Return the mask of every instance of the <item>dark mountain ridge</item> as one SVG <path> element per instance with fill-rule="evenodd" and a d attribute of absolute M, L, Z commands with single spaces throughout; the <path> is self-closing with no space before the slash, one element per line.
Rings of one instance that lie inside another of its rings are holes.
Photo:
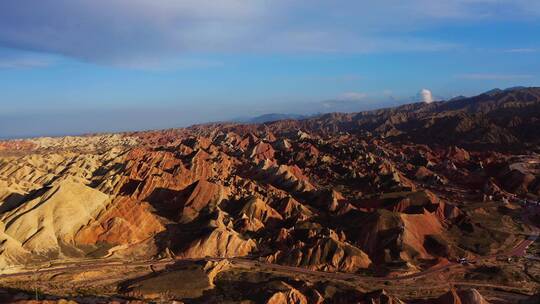
<path fill-rule="evenodd" d="M 523 88 L 519 87 L 505 90 L 490 91 L 477 96 L 430 103 L 418 103 L 408 104 L 396 107 L 355 113 L 330 113 L 314 118 L 297 121 L 279 121 L 267 124 L 271 129 L 276 128 L 283 129 L 285 124 L 292 130 L 299 128 L 322 133 L 344 132 L 355 133 L 366 133 L 397 141 L 411 141 L 417 143 L 471 146 L 490 146 L 506 149 L 535 145 L 540 143 L 540 132 L 536 131 L 540 128 L 540 87 Z"/>

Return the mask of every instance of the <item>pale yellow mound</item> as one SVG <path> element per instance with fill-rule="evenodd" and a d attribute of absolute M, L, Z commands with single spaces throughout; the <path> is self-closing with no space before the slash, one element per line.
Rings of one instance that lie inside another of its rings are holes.
<path fill-rule="evenodd" d="M 20 243 L 24 249 L 37 253 L 44 253 L 58 250 L 60 240 L 69 244 L 73 242 L 73 238 L 77 231 L 94 219 L 105 207 L 110 198 L 105 194 L 83 184 L 64 180 L 55 185 L 42 196 L 26 203 L 4 215 L 1 220 L 5 226 L 5 233 L 12 238 Z"/>

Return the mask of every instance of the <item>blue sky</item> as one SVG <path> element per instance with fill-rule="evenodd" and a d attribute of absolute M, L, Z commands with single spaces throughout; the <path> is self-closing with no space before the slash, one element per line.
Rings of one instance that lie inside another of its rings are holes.
<path fill-rule="evenodd" d="M 258 115 L 274 112 L 308 114 L 323 112 L 365 110 L 421 100 L 420 90 L 428 89 L 435 100 L 461 95 L 472 95 L 497 87 L 540 85 L 540 1 L 534 0 L 381 0 L 377 1 L 343 0 L 328 1 L 320 0 L 215 0 L 211 1 L 179 0 L 41 0 L 5 0 L 0 3 L 0 137 L 72 134 L 91 132 L 152 129 L 184 126 L 195 123 Z"/>

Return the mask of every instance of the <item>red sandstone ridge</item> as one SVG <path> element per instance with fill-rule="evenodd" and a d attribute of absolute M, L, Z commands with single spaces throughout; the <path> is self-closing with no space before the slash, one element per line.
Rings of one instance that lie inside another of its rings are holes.
<path fill-rule="evenodd" d="M 21 140 L 13 140 L 11 141 L 0 141 L 0 152 L 19 152 L 32 150 L 36 145 L 33 143 L 29 141 Z"/>
<path fill-rule="evenodd" d="M 116 245 L 132 244 L 140 242 L 164 230 L 165 228 L 158 218 L 149 211 L 151 207 L 148 203 L 135 201 L 126 197 L 121 197 L 114 201 L 112 207 L 100 215 L 95 222 L 85 227 L 78 232 L 76 236 L 77 242 L 89 245 L 101 242 Z"/>

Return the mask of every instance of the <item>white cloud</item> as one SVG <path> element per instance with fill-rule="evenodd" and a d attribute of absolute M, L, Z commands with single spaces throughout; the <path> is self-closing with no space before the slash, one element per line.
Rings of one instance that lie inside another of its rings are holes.
<path fill-rule="evenodd" d="M 538 49 L 532 48 L 512 48 L 514 49 L 509 49 L 504 51 L 504 52 L 509 53 L 533 53 L 538 51 Z"/>
<path fill-rule="evenodd" d="M 345 111 L 345 109 L 356 108 L 360 105 L 367 103 L 368 101 L 367 99 L 368 95 L 367 93 L 359 92 L 354 92 L 345 92 L 340 94 L 334 99 L 326 100 L 321 102 L 321 104 L 324 109 L 333 110 Z"/>
<path fill-rule="evenodd" d="M 39 68 L 49 67 L 52 63 L 51 61 L 34 58 L 19 58 L 15 59 L 0 59 L 0 69 L 12 69 Z"/>
<path fill-rule="evenodd" d="M 366 93 L 358 92 L 346 92 L 342 94 L 341 94 L 340 98 L 341 100 L 350 101 L 356 101 L 363 100 L 368 96 Z"/>
<path fill-rule="evenodd" d="M 57 57 L 33 52 L 7 50 L 7 49 L 0 48 L 0 69 L 23 69 L 42 68 L 46 68 L 56 63 Z"/>
<path fill-rule="evenodd" d="M 420 101 L 427 103 L 431 103 L 435 100 L 433 100 L 433 96 L 431 91 L 427 89 L 422 89 L 419 93 Z"/>
<path fill-rule="evenodd" d="M 512 80 L 527 79 L 535 77 L 533 75 L 525 74 L 509 74 L 487 73 L 471 73 L 469 74 L 465 74 L 459 75 L 456 77 L 461 79 L 478 80 Z"/>
<path fill-rule="evenodd" d="M 128 58 L 127 59 L 114 65 L 124 68 L 136 70 L 159 71 L 163 71 L 185 69 L 203 69 L 220 68 L 226 65 L 221 61 L 192 58 L 186 56 L 185 58 L 180 57 L 176 58 L 167 58 L 163 59 L 159 58 Z"/>

